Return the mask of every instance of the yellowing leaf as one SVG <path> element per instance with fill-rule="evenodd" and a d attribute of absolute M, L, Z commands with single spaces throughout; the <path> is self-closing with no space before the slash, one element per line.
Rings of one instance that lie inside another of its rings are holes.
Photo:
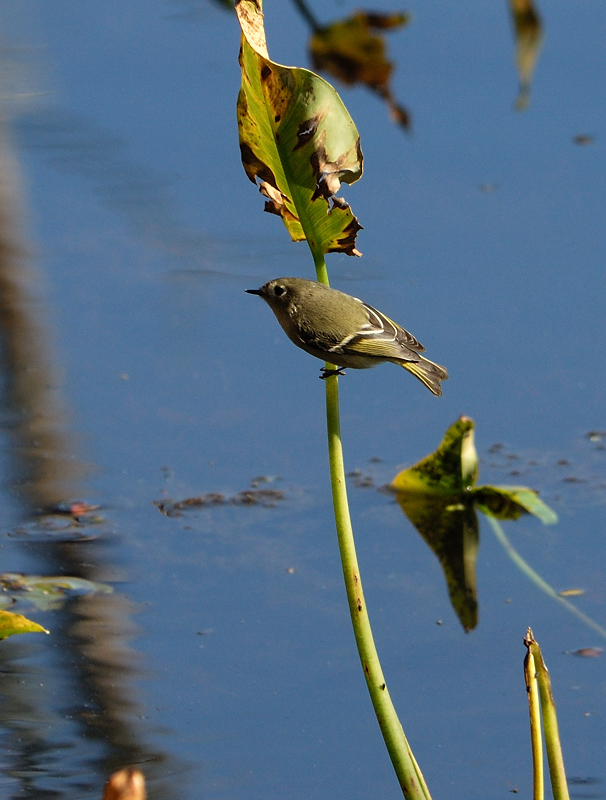
<path fill-rule="evenodd" d="M 241 56 L 242 82 L 237 108 L 241 153 L 245 173 L 267 199 L 265 210 L 281 217 L 293 241 L 307 240 L 313 253 L 343 252 L 349 255 L 360 255 L 356 248 L 356 236 L 361 227 L 347 203 L 336 195 L 342 182 L 351 184 L 362 176 L 362 156 L 358 132 L 347 110 L 332 86 L 309 70 L 280 65 L 270 60 L 267 51 L 262 13 L 255 0 L 239 0 L 236 10 L 242 31 Z"/>
<path fill-rule="evenodd" d="M 49 632 L 38 624 L 19 614 L 16 614 L 2 610 L 0 610 L 0 639 L 6 638 L 12 635 L 30 632 L 43 632 L 48 634 Z"/>
<path fill-rule="evenodd" d="M 478 467 L 477 456 L 474 443 L 474 424 L 472 419 L 463 416 L 448 429 L 440 445 L 436 451 L 415 465 L 400 472 L 390 485 L 396 492 L 417 492 L 435 495 L 457 495 L 468 490 L 474 483 L 477 477 Z"/>

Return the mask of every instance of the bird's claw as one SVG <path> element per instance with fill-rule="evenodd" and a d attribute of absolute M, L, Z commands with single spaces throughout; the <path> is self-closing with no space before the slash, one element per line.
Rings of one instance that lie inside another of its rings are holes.
<path fill-rule="evenodd" d="M 335 369 L 327 369 L 325 368 L 321 369 L 320 379 L 324 380 L 329 377 L 333 376 L 337 376 L 346 374 L 344 367 L 339 367 Z"/>

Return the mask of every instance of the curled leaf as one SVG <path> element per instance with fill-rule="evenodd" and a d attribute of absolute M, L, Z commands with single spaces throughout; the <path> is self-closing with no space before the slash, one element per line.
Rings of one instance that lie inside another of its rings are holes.
<path fill-rule="evenodd" d="M 238 99 L 237 111 L 242 162 L 247 175 L 267 199 L 265 210 L 281 217 L 293 241 L 307 240 L 314 253 L 343 252 L 349 255 L 360 255 L 356 248 L 356 236 L 361 226 L 346 202 L 337 195 L 342 183 L 351 184 L 361 177 L 363 160 L 358 132 L 347 110 L 332 86 L 309 70 L 279 65 L 268 58 L 262 14 L 255 0 L 239 0 L 236 10 L 242 31 L 241 55 L 242 83 Z"/>
<path fill-rule="evenodd" d="M 37 632 L 50 633 L 45 628 L 21 615 L 1 610 L 0 611 L 0 640 L 13 635 L 31 632 Z"/>
<path fill-rule="evenodd" d="M 478 472 L 478 464 L 474 441 L 474 423 L 472 419 L 463 416 L 447 430 L 441 443 L 436 451 L 416 464 L 400 472 L 394 479 L 390 487 L 397 492 L 420 492 L 435 495 L 456 495 L 469 489 L 475 482 Z"/>

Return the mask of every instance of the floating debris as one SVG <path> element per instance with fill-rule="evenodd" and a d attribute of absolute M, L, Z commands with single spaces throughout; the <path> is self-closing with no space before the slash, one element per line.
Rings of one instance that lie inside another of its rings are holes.
<path fill-rule="evenodd" d="M 591 658 L 596 658 L 601 656 L 604 648 L 596 647 L 586 647 L 573 651 L 565 651 L 565 654 L 573 655 L 578 657 Z"/>
<path fill-rule="evenodd" d="M 253 478 L 250 483 L 251 487 L 255 488 L 263 484 L 271 484 L 282 479 L 280 476 L 259 475 Z"/>
<path fill-rule="evenodd" d="M 353 485 L 357 488 L 373 488 L 375 485 L 375 481 L 372 475 L 363 473 L 361 469 L 357 468 L 345 474 L 347 475 L 345 476 L 353 479 Z"/>
<path fill-rule="evenodd" d="M 234 505 L 261 505 L 265 507 L 274 507 L 278 501 L 285 499 L 285 492 L 274 489 L 254 489 L 252 490 L 245 490 L 230 498 L 228 502 Z"/>
<path fill-rule="evenodd" d="M 30 604 L 41 610 L 54 610 L 60 608 L 70 596 L 89 594 L 110 594 L 114 591 L 110 585 L 77 577 L 67 576 L 51 576 L 29 575 L 18 573 L 1 573 L 0 578 L 0 590 L 12 597 L 15 601 L 24 599 Z"/>
<path fill-rule="evenodd" d="M 186 510 L 212 506 L 231 505 L 243 506 L 248 505 L 261 505 L 265 507 L 275 507 L 277 502 L 285 499 L 285 492 L 274 489 L 248 489 L 229 497 L 221 493 L 212 493 L 188 498 L 178 501 L 174 501 L 169 499 L 152 501 L 152 505 L 156 506 L 161 513 L 168 517 L 180 517 Z"/>
<path fill-rule="evenodd" d="M 576 588 L 578 589 L 569 589 L 558 592 L 559 597 L 573 597 L 582 596 L 585 594 L 585 590 Z"/>
<path fill-rule="evenodd" d="M 494 443 L 488 450 L 488 452 L 492 454 L 497 453 L 503 450 L 504 446 L 502 443 Z"/>
<path fill-rule="evenodd" d="M 593 143 L 595 141 L 595 137 L 591 135 L 587 134 L 578 134 L 573 137 L 573 142 L 578 145 L 583 146 Z"/>
<path fill-rule="evenodd" d="M 187 498 L 181 501 L 163 500 L 152 501 L 152 504 L 157 507 L 160 512 L 168 517 L 175 517 L 182 516 L 182 511 L 191 508 L 199 508 L 204 506 L 221 505 L 227 502 L 226 496 L 219 493 L 210 493 L 200 496 Z"/>

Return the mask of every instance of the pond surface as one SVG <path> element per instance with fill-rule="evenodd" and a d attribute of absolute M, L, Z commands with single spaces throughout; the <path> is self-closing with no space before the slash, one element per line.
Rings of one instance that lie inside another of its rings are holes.
<path fill-rule="evenodd" d="M 294 245 L 241 169 L 236 123 L 239 29 L 234 14 L 209 0 L 26 1 L 1 4 L 3 88 L 1 176 L 3 393 L 1 443 L 3 572 L 81 577 L 113 586 L 113 593 L 77 593 L 51 610 L 20 599 L 16 607 L 52 632 L 11 638 L 1 643 L 0 795 L 9 798 L 99 798 L 108 773 L 129 763 L 142 766 L 151 799 L 385 798 L 401 796 L 379 733 L 358 663 L 344 592 L 330 499 L 320 363 L 291 345 L 264 304 L 244 292 L 280 275 L 315 276 L 306 245 Z M 388 33 L 393 95 L 411 114 L 408 133 L 390 119 L 385 103 L 367 88 L 336 85 L 360 131 L 366 175 L 344 193 L 364 228 L 357 239 L 362 259 L 333 255 L 327 259 L 332 285 L 366 300 L 406 326 L 451 373 L 440 399 L 393 365 L 347 374 L 340 382 L 346 467 L 369 479 L 351 481 L 350 500 L 367 603 L 391 695 L 434 798 L 529 796 L 531 770 L 521 640 L 529 624 L 543 648 L 554 685 L 571 793 L 578 797 L 605 797 L 606 687 L 603 658 L 573 657 L 571 651 L 605 644 L 597 633 L 539 591 L 509 559 L 483 520 L 477 566 L 480 624 L 466 635 L 453 612 L 438 562 L 390 496 L 376 489 L 437 447 L 446 428 L 463 413 L 475 419 L 483 482 L 529 484 L 559 514 L 559 525 L 546 527 L 530 515 L 504 527 L 518 551 L 556 590 L 584 589 L 572 603 L 606 626 L 605 525 L 606 337 L 604 255 L 606 108 L 604 101 L 606 8 L 597 2 L 540 4 L 543 37 L 526 110 L 519 110 L 512 15 L 506 1 L 461 4 L 418 3 L 410 26 Z M 294 3 L 265 0 L 269 54 L 280 63 L 308 66 L 309 26 Z M 348 16 L 358 5 L 347 1 L 314 4 L 321 23 Z M 165 504 L 219 492 L 226 500 L 180 509 Z M 272 490 L 251 506 L 238 494 L 250 488 Z M 99 509 L 58 514 L 76 500 Z M 402 10 L 387 0 L 380 10 Z"/>

